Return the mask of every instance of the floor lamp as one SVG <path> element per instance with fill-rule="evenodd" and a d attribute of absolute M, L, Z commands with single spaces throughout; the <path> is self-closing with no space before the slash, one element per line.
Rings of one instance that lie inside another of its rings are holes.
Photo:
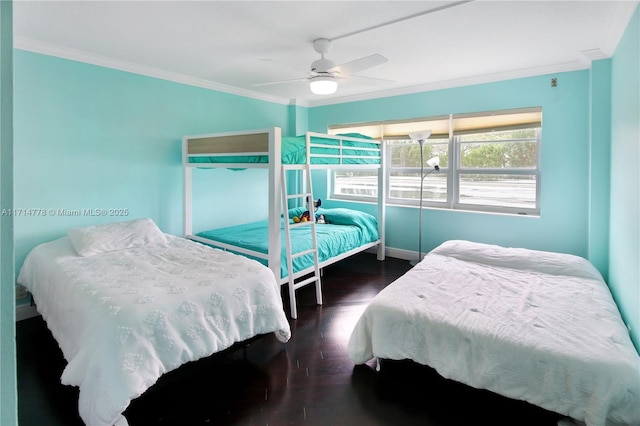
<path fill-rule="evenodd" d="M 418 141 L 420 148 L 420 191 L 419 214 L 419 252 L 418 259 L 410 261 L 410 265 L 414 266 L 421 261 L 422 255 L 422 213 L 423 191 L 423 182 L 425 177 L 435 170 L 435 171 L 439 171 L 439 157 L 430 158 L 427 162 L 428 167 L 429 166 L 433 168 L 425 173 L 424 172 L 423 149 L 424 141 L 429 138 L 431 134 L 431 130 L 427 130 L 423 131 L 409 133 L 409 137 L 413 140 Z"/>

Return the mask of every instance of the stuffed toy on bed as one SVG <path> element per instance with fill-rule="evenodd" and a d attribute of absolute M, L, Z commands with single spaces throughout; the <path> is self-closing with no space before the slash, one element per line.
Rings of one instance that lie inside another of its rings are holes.
<path fill-rule="evenodd" d="M 303 212 L 301 216 L 297 217 L 293 216 L 293 221 L 296 223 L 309 221 L 311 217 L 311 213 L 308 209 L 307 211 Z M 322 204 L 321 199 L 313 201 L 314 214 Z M 316 222 L 319 223 L 326 223 L 324 215 L 320 214 L 315 216 Z M 307 200 L 310 208 L 311 203 Z"/>

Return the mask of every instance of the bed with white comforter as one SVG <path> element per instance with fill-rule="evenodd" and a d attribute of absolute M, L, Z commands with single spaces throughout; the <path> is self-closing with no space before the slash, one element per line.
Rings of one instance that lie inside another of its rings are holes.
<path fill-rule="evenodd" d="M 128 424 L 122 413 L 131 401 L 155 383 L 161 375 L 190 361 L 194 361 L 225 349 L 234 344 L 262 334 L 273 333 L 278 340 L 285 342 L 290 338 L 290 327 L 283 309 L 279 286 L 270 270 L 256 261 L 162 233 L 149 219 L 70 230 L 69 236 L 37 246 L 27 257 L 17 280 L 32 293 L 37 306 L 68 362 L 61 379 L 62 383 L 80 387 L 79 412 L 87 426 Z"/>
<path fill-rule="evenodd" d="M 348 344 L 348 354 L 357 365 L 375 358 L 399 360 L 408 359 L 431 367 L 444 377 L 509 397 L 525 401 L 584 422 L 591 426 L 614 425 L 640 425 L 640 360 L 607 286 L 598 271 L 585 259 L 571 255 L 495 246 L 457 240 L 443 243 L 403 276 L 381 291 L 370 303 L 357 323 Z"/>

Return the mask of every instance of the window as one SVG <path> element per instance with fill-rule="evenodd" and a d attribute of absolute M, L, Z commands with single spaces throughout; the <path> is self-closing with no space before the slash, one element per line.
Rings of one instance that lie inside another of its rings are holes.
<path fill-rule="evenodd" d="M 537 212 L 537 180 L 538 147 L 539 133 L 537 128 L 526 128 L 524 129 L 476 133 L 457 136 L 453 139 L 459 152 L 458 180 L 459 184 L 458 206 L 467 208 L 524 212 L 528 211 Z"/>
<path fill-rule="evenodd" d="M 539 214 L 539 157 L 541 126 L 541 107 L 514 110 L 452 115 L 426 118 L 417 120 L 362 124 L 351 126 L 335 126 L 330 129 L 331 133 L 357 132 L 385 141 L 385 163 L 384 178 L 387 184 L 386 203 L 391 204 L 413 206 L 419 205 L 421 182 L 423 195 L 423 205 L 444 208 L 523 214 Z M 377 200 L 378 178 L 374 171 L 336 171 L 331 172 L 331 197 L 336 198 L 371 202 Z M 433 134 L 422 145 L 408 137 L 409 132 L 431 129 Z M 436 171 L 426 163 L 431 157 L 439 157 L 440 172 Z M 420 176 L 420 151 L 421 147 L 425 173 Z"/>
<path fill-rule="evenodd" d="M 387 162 L 385 173 L 388 184 L 387 202 L 391 204 L 419 205 L 420 196 L 421 171 L 420 164 L 420 145 L 415 141 L 408 139 L 388 141 L 386 145 L 387 152 L 386 156 Z M 434 203 L 445 204 L 447 200 L 447 183 L 446 172 L 448 168 L 448 138 L 433 139 L 429 138 L 422 146 L 422 160 L 425 165 L 422 176 L 423 200 L 423 205 Z M 440 172 L 436 173 L 434 169 L 426 165 L 428 160 L 435 157 L 439 158 Z"/>
<path fill-rule="evenodd" d="M 377 199 L 378 189 L 378 176 L 376 172 L 371 170 L 353 171 L 335 170 L 332 174 L 332 197 L 345 199 L 371 201 Z"/>

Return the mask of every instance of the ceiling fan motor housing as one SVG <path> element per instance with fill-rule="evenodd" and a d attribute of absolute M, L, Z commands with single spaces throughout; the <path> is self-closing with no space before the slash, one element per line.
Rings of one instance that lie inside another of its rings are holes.
<path fill-rule="evenodd" d="M 330 69 L 335 67 L 335 63 L 331 60 L 323 58 L 316 60 L 311 64 L 311 71 L 318 73 L 328 73 Z"/>
<path fill-rule="evenodd" d="M 322 55 L 326 54 L 330 51 L 331 47 L 331 40 L 324 38 L 321 38 L 314 40 L 313 44 L 314 50 Z"/>

